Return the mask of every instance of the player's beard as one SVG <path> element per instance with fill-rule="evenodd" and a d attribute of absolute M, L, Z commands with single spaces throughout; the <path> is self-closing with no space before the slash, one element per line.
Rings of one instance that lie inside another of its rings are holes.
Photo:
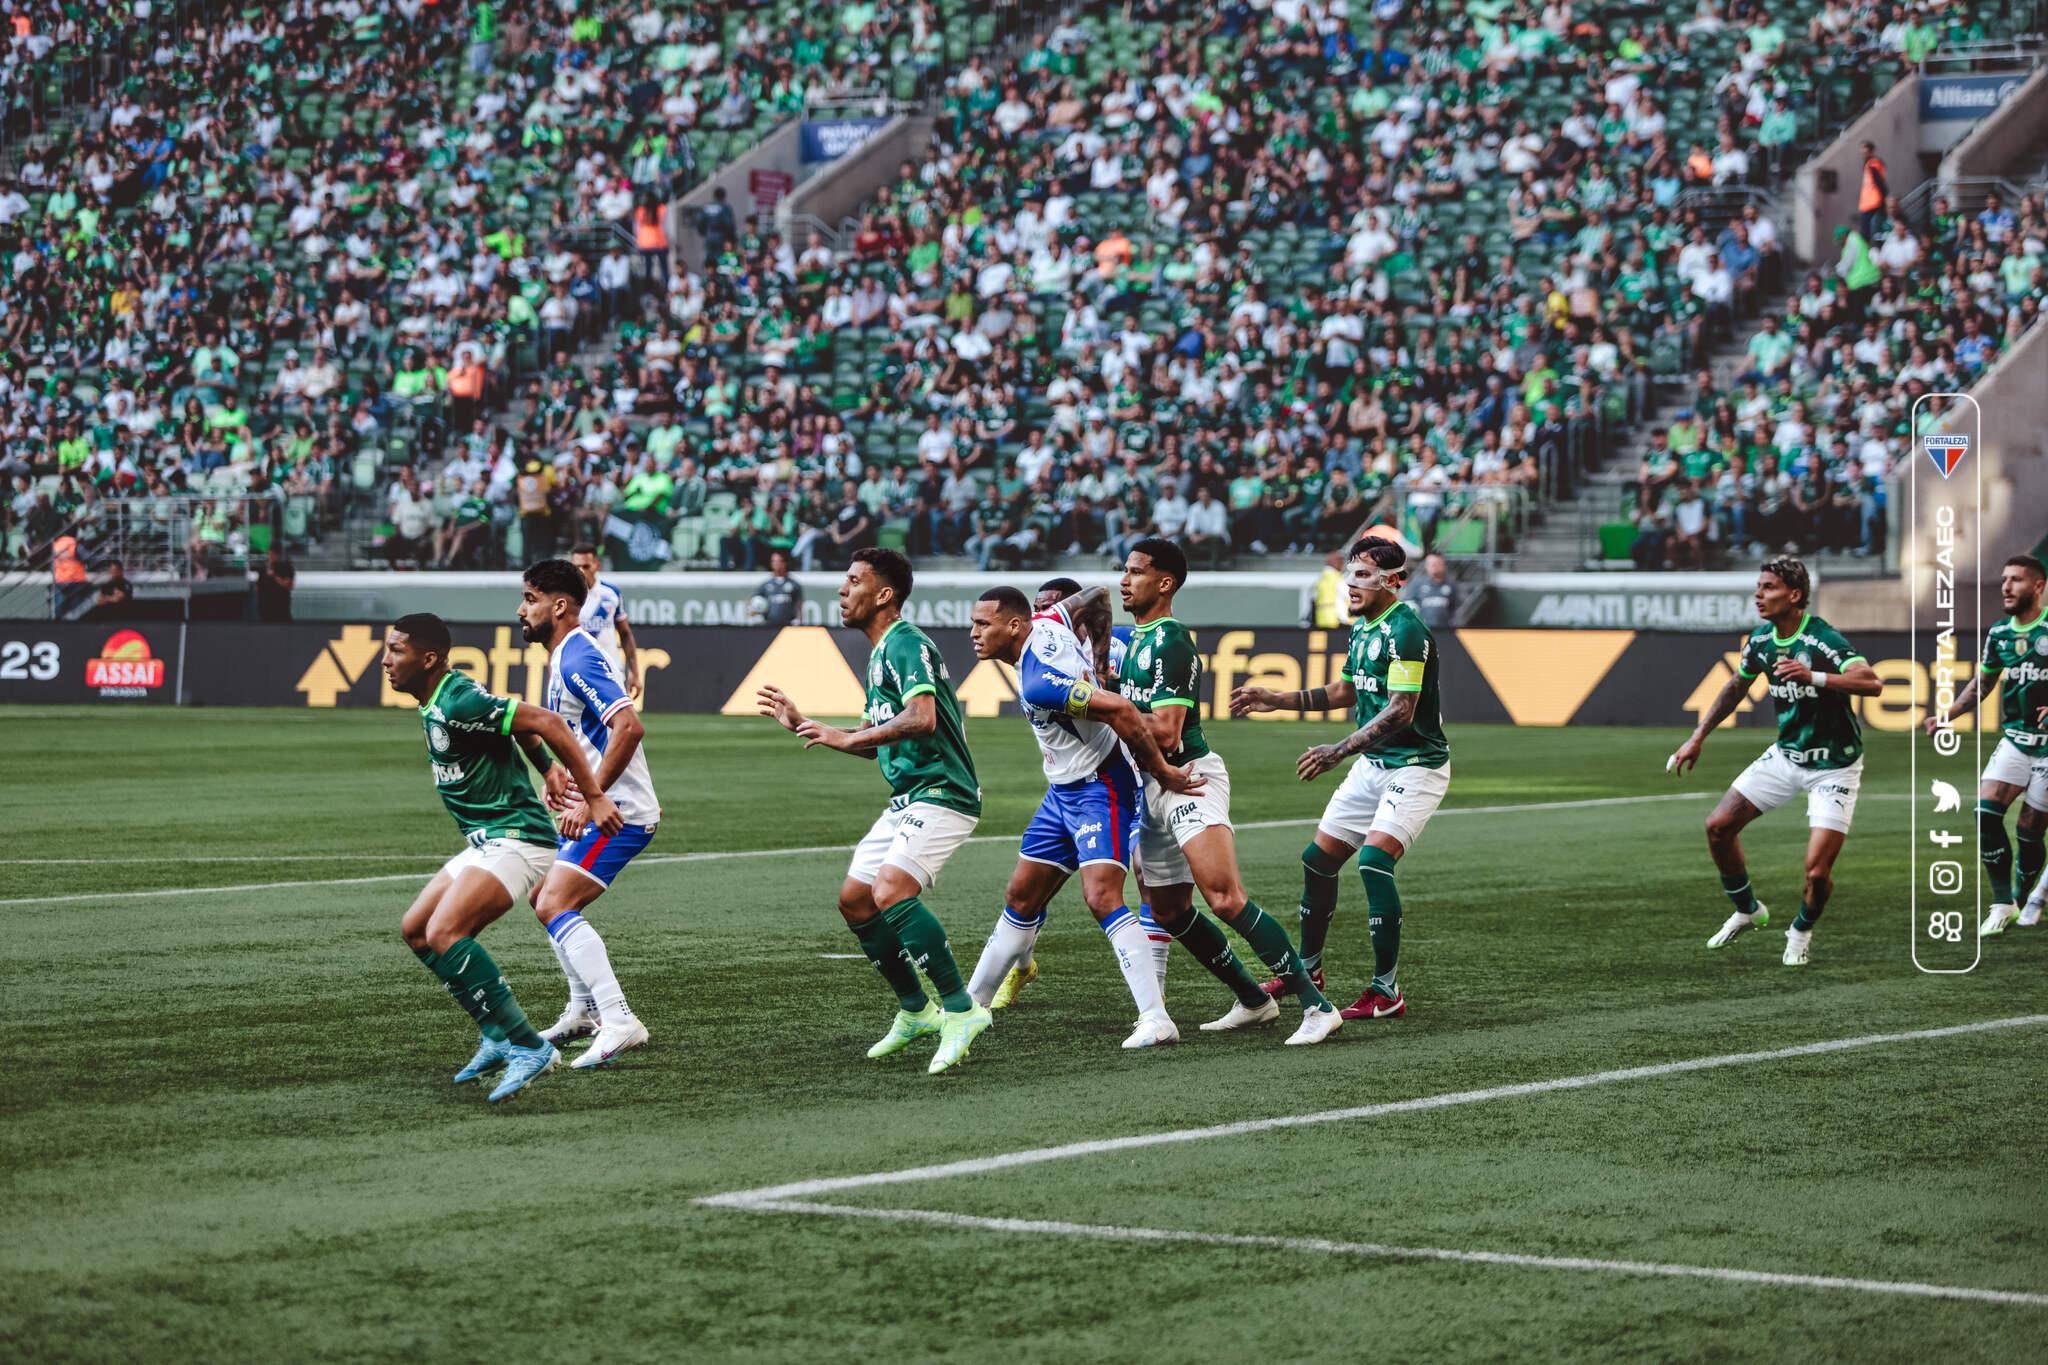
<path fill-rule="evenodd" d="M 520 622 L 520 628 L 523 639 L 528 643 L 533 644 L 545 643 L 547 639 L 547 631 L 539 630 L 529 624 L 522 618 Z"/>

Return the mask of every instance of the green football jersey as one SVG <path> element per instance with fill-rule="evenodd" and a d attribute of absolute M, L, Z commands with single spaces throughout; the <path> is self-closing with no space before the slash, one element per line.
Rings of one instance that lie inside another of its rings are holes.
<path fill-rule="evenodd" d="M 489 838 L 510 838 L 554 848 L 558 842 L 556 825 L 532 785 L 527 764 L 510 732 L 518 701 L 488 693 L 458 668 L 449 670 L 420 712 L 434 778 L 444 804 L 465 835 Z"/>
<path fill-rule="evenodd" d="M 1182 728 L 1179 748 L 1164 755 L 1169 763 L 1180 766 L 1211 752 L 1201 729 L 1199 689 L 1203 669 L 1193 633 L 1176 620 L 1168 616 L 1136 627 L 1126 646 L 1118 676 L 1118 690 L 1139 709 L 1148 713 L 1164 707 L 1184 707 L 1189 709 Z"/>
<path fill-rule="evenodd" d="M 1778 680 L 1773 671 L 1779 659 L 1790 658 L 1821 672 L 1838 673 L 1864 658 L 1839 632 L 1819 618 L 1807 612 L 1790 637 L 1778 638 L 1774 624 L 1764 621 L 1742 642 L 1738 673 L 1745 680 L 1764 674 L 1779 719 L 1778 747 L 1804 768 L 1830 769 L 1849 767 L 1862 757 L 1861 730 L 1848 693 Z"/>
<path fill-rule="evenodd" d="M 2004 737 L 2030 753 L 2048 753 L 2048 606 L 2025 625 L 2008 616 L 1988 631 L 1981 665 L 1987 689 L 1995 678 L 2001 686 L 2001 726 Z"/>
<path fill-rule="evenodd" d="M 980 789 L 964 733 L 964 723 L 945 662 L 928 636 L 911 624 L 899 619 L 872 650 L 868 666 L 865 725 L 881 725 L 897 716 L 912 697 L 928 693 L 935 696 L 939 726 L 932 735 L 882 747 L 877 753 L 881 771 L 894 793 L 892 808 L 924 801 L 975 816 L 980 814 Z"/>
<path fill-rule="evenodd" d="M 1432 635 L 1411 603 L 1398 600 L 1376 619 L 1353 622 L 1350 647 L 1342 675 L 1356 687 L 1355 722 L 1362 729 L 1381 713 L 1395 692 L 1419 692 L 1415 713 L 1409 726 L 1390 735 L 1364 753 L 1365 758 L 1388 769 L 1408 766 L 1441 767 L 1449 761 L 1449 746 L 1442 729 L 1438 655 Z"/>

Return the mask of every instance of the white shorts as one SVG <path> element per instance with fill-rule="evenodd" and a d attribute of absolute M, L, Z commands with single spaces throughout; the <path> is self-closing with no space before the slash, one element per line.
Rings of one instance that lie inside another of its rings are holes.
<path fill-rule="evenodd" d="M 972 835 L 979 818 L 927 802 L 914 802 L 906 806 L 887 808 L 857 845 L 846 876 L 871 887 L 884 865 L 896 867 L 914 876 L 921 889 L 929 889 L 952 854 Z"/>
<path fill-rule="evenodd" d="M 1206 785 L 1195 794 L 1171 794 L 1152 777 L 1143 777 L 1143 804 L 1138 846 L 1142 882 L 1148 886 L 1192 885 L 1193 877 L 1181 847 L 1210 827 L 1230 828 L 1230 777 L 1219 755 L 1211 753 L 1188 762 L 1187 769 L 1206 778 Z"/>
<path fill-rule="evenodd" d="M 526 900 L 545 878 L 555 862 L 557 848 L 507 838 L 472 840 L 471 845 L 445 863 L 442 870 L 455 880 L 466 870 L 477 868 L 489 872 L 507 888 L 515 905 Z"/>
<path fill-rule="evenodd" d="M 1363 845 L 1369 833 L 1384 833 L 1399 841 L 1405 851 L 1410 850 L 1447 792 L 1450 775 L 1449 763 L 1437 768 L 1414 766 L 1395 768 L 1380 767 L 1361 756 L 1332 796 L 1319 822 L 1319 831 L 1355 848 Z"/>
<path fill-rule="evenodd" d="M 1733 781 L 1731 788 L 1760 812 L 1768 812 L 1789 801 L 1802 790 L 1807 794 L 1808 826 L 1848 833 L 1853 816 L 1863 769 L 1862 758 L 1845 768 L 1822 769 L 1804 767 L 1794 762 L 1786 752 L 1774 746 L 1768 749 Z"/>
<path fill-rule="evenodd" d="M 2004 783 L 2024 788 L 2023 801 L 2037 811 L 2048 812 L 2048 747 L 2032 752 L 2022 748 L 2007 738 L 2001 738 L 1982 774 L 1981 781 Z"/>

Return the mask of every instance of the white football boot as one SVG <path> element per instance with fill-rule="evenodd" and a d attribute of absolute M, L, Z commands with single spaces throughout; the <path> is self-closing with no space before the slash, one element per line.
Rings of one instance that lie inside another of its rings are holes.
<path fill-rule="evenodd" d="M 1179 1030 L 1170 1018 L 1163 1015 L 1140 1018 L 1133 1032 L 1120 1044 L 1124 1050 L 1134 1050 L 1177 1043 L 1180 1038 Z"/>
<path fill-rule="evenodd" d="M 576 1038 L 592 1035 L 598 1031 L 600 1022 L 596 1014 L 583 1007 L 579 1002 L 572 1001 L 565 1006 L 561 1016 L 540 1034 L 543 1039 L 558 1046 Z"/>
<path fill-rule="evenodd" d="M 1724 947 L 1749 930 L 1768 926 L 1770 913 L 1760 899 L 1753 914 L 1732 913 L 1717 932 L 1708 940 L 1706 945 L 1710 950 Z"/>
<path fill-rule="evenodd" d="M 1305 1010 L 1303 1021 L 1298 1030 L 1284 1042 L 1287 1046 L 1310 1045 L 1322 1042 L 1332 1036 L 1341 1028 L 1344 1021 L 1340 1011 L 1333 1005 L 1327 1005 L 1321 1008 Z"/>
<path fill-rule="evenodd" d="M 2048 876 L 2044 876 L 2027 901 L 2016 922 L 2018 927 L 2035 927 L 2040 924 L 2045 910 L 2048 910 Z"/>
<path fill-rule="evenodd" d="M 1789 927 L 1786 932 L 1786 941 L 1781 960 L 1786 966 L 1803 966 L 1808 964 L 1811 943 L 1813 935 L 1811 930 L 1803 931 Z"/>
<path fill-rule="evenodd" d="M 1258 1006 L 1248 1007 L 1234 1000 L 1230 1009 L 1223 1017 L 1199 1025 L 1201 1031 L 1219 1032 L 1234 1031 L 1271 1024 L 1279 1018 L 1279 1003 L 1275 998 L 1265 997 Z"/>
<path fill-rule="evenodd" d="M 2019 907 L 2011 903 L 1994 903 L 1988 909 L 1978 931 L 1980 936 L 1994 936 L 2002 933 L 2021 916 Z"/>
<path fill-rule="evenodd" d="M 623 1020 L 604 1024 L 597 1032 L 592 1044 L 571 1062 L 572 1069 L 591 1069 L 609 1065 L 623 1052 L 646 1045 L 649 1037 L 648 1029 L 635 1017 L 630 1016 Z"/>

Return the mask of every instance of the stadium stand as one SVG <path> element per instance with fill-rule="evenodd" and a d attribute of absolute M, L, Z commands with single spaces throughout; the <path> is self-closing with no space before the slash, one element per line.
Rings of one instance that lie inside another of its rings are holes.
<path fill-rule="evenodd" d="M 1753 543 L 1872 553 L 1912 394 L 1977 372 L 2039 314 L 2048 231 L 2039 194 L 1971 213 L 1893 205 L 1828 268 L 1787 278 L 1769 194 L 1811 146 L 1942 41 L 2012 33 L 2021 20 L 2002 6 L 1547 4 L 1209 6 L 1160 0 L 1072 12 L 1014 49 L 968 4 L 848 4 L 820 17 L 797 6 L 302 3 L 269 10 L 158 2 L 126 24 L 25 5 L 10 47 L 7 182 L 0 190 L 6 558 L 34 563 L 61 530 L 127 555 L 152 506 L 186 508 L 173 540 L 216 570 L 272 549 L 419 566 L 513 562 L 622 525 L 644 527 L 671 562 L 750 567 L 777 547 L 812 565 L 875 541 L 997 565 L 1115 551 L 1141 533 L 1179 536 L 1203 563 L 1330 546 L 1373 516 L 1451 554 L 1538 557 L 1561 507 L 1602 507 L 1604 557 L 1680 567 Z M 666 203 L 812 100 L 870 92 L 936 106 L 939 133 L 840 239 L 785 240 L 754 219 L 707 220 L 704 267 L 671 270 Z"/>

